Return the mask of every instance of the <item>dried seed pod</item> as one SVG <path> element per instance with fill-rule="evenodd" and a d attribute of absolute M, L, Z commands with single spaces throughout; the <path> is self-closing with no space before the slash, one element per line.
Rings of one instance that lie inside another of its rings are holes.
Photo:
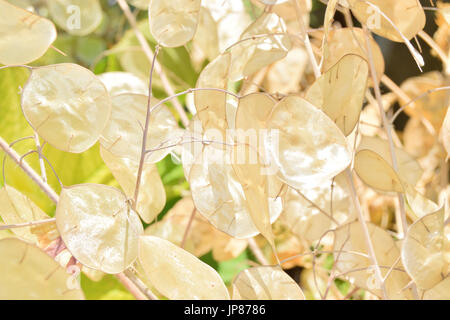
<path fill-rule="evenodd" d="M 342 28 L 330 31 L 324 46 L 324 60 L 322 69 L 324 73 L 332 67 L 347 54 L 352 54 L 359 55 L 367 61 L 369 61 L 367 54 L 366 38 L 363 30 L 359 28 Z M 381 77 L 384 73 L 385 64 L 382 53 L 378 45 L 371 36 L 370 38 L 370 45 L 378 81 L 380 81 Z"/>
<path fill-rule="evenodd" d="M 191 198 L 189 197 L 185 197 L 177 202 L 167 213 L 162 220 L 152 224 L 145 229 L 145 234 L 159 237 L 170 241 L 176 245 L 181 246 L 185 235 L 186 229 L 191 219 L 192 214 L 194 214 L 194 218 L 191 222 L 187 238 L 185 240 L 183 248 L 196 256 L 201 256 L 208 253 L 211 249 L 216 240 L 216 229 L 197 211 Z"/>
<path fill-rule="evenodd" d="M 50 46 L 56 40 L 57 34 L 56 29 L 52 22 L 31 12 L 15 6 L 4 0 L 0 0 L 0 17 L 1 21 L 0 30 L 0 64 L 9 65 L 27 64 L 43 56 Z"/>
<path fill-rule="evenodd" d="M 361 57 L 357 55 L 350 54 L 346 55 L 314 82 L 305 95 L 305 99 L 324 111 L 336 124 L 341 129 L 346 137 L 352 132 L 358 121 L 364 100 L 369 72 L 369 67 L 366 61 Z"/>
<path fill-rule="evenodd" d="M 44 212 L 33 202 L 27 197 L 12 187 L 6 185 L 0 189 L 0 203 L 2 204 L 0 208 L 0 216 L 5 224 L 17 224 L 30 222 L 40 220 L 49 219 L 50 217 Z M 12 232 L 21 238 L 27 241 L 38 244 L 39 238 L 38 234 L 34 231 L 33 227 L 24 227 L 22 228 L 15 228 L 11 229 Z"/>
<path fill-rule="evenodd" d="M 359 222 L 354 222 L 340 227 L 335 231 L 335 238 L 333 247 L 337 258 L 335 265 L 336 269 L 358 287 L 366 289 L 381 297 L 381 287 L 375 275 L 375 267 L 372 263 L 368 253 L 367 246 L 362 227 Z M 388 276 L 385 282 L 386 292 L 389 299 L 408 299 L 412 298 L 411 290 L 404 289 L 410 281 L 410 279 L 399 263 L 400 257 L 400 251 L 394 240 L 387 231 L 373 224 L 368 224 L 369 233 L 374 249 L 378 264 L 383 277 Z"/>
<path fill-rule="evenodd" d="M 199 17 L 199 13 L 201 6 L 201 0 L 175 0 L 171 1 L 161 0 L 151 0 L 148 8 L 150 29 L 153 36 L 162 46 L 169 47 L 175 47 L 182 46 L 193 38 L 197 28 Z"/>
<path fill-rule="evenodd" d="M 206 7 L 201 7 L 199 14 L 199 21 L 196 33 L 192 41 L 195 47 L 197 48 L 203 53 L 204 57 L 211 61 L 215 59 L 219 55 L 219 51 L 218 24 L 213 18 L 210 11 Z"/>
<path fill-rule="evenodd" d="M 132 94 L 121 94 L 112 97 L 112 110 L 110 119 L 102 133 L 100 140 L 101 146 L 116 156 L 129 159 L 139 163 L 141 155 L 141 148 L 143 137 L 143 131 L 142 126 L 145 124 L 147 112 L 148 97 L 144 95 Z M 165 157 L 171 150 L 168 146 L 179 140 L 182 134 L 175 119 L 171 113 L 164 105 L 161 105 L 151 112 L 147 136 L 147 146 L 146 150 L 157 149 L 147 155 L 145 159 L 146 163 L 154 163 L 159 161 Z M 152 96 L 151 103 L 152 107 L 160 102 Z"/>
<path fill-rule="evenodd" d="M 164 208 L 166 201 L 166 195 L 163 183 L 156 167 L 154 164 L 144 163 L 141 179 L 140 191 L 138 197 L 136 205 L 136 210 L 140 217 L 147 223 L 152 222 L 162 210 Z M 118 157 L 101 147 L 100 152 L 101 156 L 105 163 L 111 171 L 113 175 L 129 199 L 134 197 L 139 164 L 130 159 Z"/>
<path fill-rule="evenodd" d="M 228 291 L 218 273 L 212 268 L 188 252 L 166 240 L 152 236 L 142 236 L 139 240 L 139 260 L 150 282 L 158 291 L 169 299 L 178 300 L 229 300 L 229 296 Z"/>
<path fill-rule="evenodd" d="M 414 158 L 401 148 L 395 146 L 395 156 L 397 164 L 398 169 L 397 174 L 401 181 L 408 184 L 413 187 L 417 184 L 423 173 L 423 170 L 418 162 Z M 363 136 L 358 147 L 358 151 L 363 150 L 370 150 L 376 153 L 380 156 L 392 167 L 393 167 L 389 144 L 390 143 L 386 140 L 376 137 Z"/>
<path fill-rule="evenodd" d="M 212 250 L 212 254 L 214 259 L 219 262 L 228 260 L 233 259 L 237 257 L 246 249 L 248 245 L 248 241 L 246 240 L 237 239 L 233 238 L 226 234 L 219 231 L 214 232 L 214 240 Z"/>
<path fill-rule="evenodd" d="M 78 284 L 74 282 L 72 276 L 54 260 L 44 252 L 37 247 L 20 240 L 12 238 L 0 239 L 0 255 L 2 259 L 0 266 L 0 299 L 5 300 L 84 300 L 84 295 Z"/>
<path fill-rule="evenodd" d="M 225 137 L 225 130 L 229 127 L 226 118 L 226 93 L 212 90 L 198 90 L 194 92 L 194 101 L 197 112 L 197 115 L 202 124 L 203 130 L 215 129 L 220 131 L 223 134 L 222 141 Z M 200 74 L 195 88 L 215 88 L 225 90 L 227 89 L 229 71 L 231 60 L 231 56 L 228 52 L 219 56 L 207 65 Z"/>
<path fill-rule="evenodd" d="M 415 36 L 420 31 L 424 28 L 426 20 L 424 11 L 419 1 L 413 0 L 400 0 L 396 1 L 382 0 L 372 0 L 368 1 L 356 0 L 347 0 L 354 15 L 361 23 L 366 25 L 373 32 L 392 41 L 403 42 L 400 32 L 409 40 Z M 386 17 L 378 12 L 381 11 Z"/>
<path fill-rule="evenodd" d="M 111 110 L 111 102 L 107 90 L 103 84 L 90 70 L 75 64 L 66 63 L 34 68 L 23 90 L 22 97 L 22 109 L 25 117 L 29 123 L 42 138 L 56 148 L 66 152 L 81 153 L 87 150 L 96 143 L 110 116 Z"/>
<path fill-rule="evenodd" d="M 268 94 L 257 92 L 259 93 L 252 93 L 240 98 L 236 114 L 235 125 L 236 129 L 247 130 L 254 130 L 254 132 L 248 132 L 250 134 L 255 134 L 255 136 L 241 136 L 237 133 L 237 141 L 250 143 L 256 147 L 258 144 L 254 142 L 245 140 L 240 138 L 253 138 L 257 139 L 260 138 L 261 130 L 264 130 L 266 126 L 266 120 L 270 115 L 277 101 Z M 242 132 L 243 134 L 247 132 Z"/>
<path fill-rule="evenodd" d="M 254 211 L 260 206 L 254 206 L 250 209 L 250 204 L 247 203 L 245 192 L 240 180 L 232 165 L 231 149 L 221 149 L 210 145 L 204 147 L 202 152 L 193 165 L 190 171 L 189 181 L 191 186 L 192 196 L 196 207 L 201 214 L 212 224 L 217 228 L 233 237 L 242 239 L 254 236 L 260 232 L 253 221 L 250 210 L 253 210 L 254 216 L 265 213 Z M 270 221 L 272 224 L 281 213 L 282 205 L 281 198 L 275 196 L 271 198 L 268 194 Z"/>
<path fill-rule="evenodd" d="M 58 229 L 65 244 L 74 257 L 84 265 L 94 269 L 113 274 L 122 272 L 134 262 L 138 254 L 138 238 L 143 232 L 142 224 L 137 214 L 132 208 L 126 196 L 119 190 L 109 186 L 96 184 L 81 184 L 62 189 L 56 209 L 56 222 Z"/>
<path fill-rule="evenodd" d="M 445 280 L 450 270 L 450 242 L 444 233 L 444 206 L 436 212 L 424 216 L 411 225 L 404 240 L 402 250 L 402 260 L 406 270 L 418 287 L 423 290 L 427 290 L 432 288 Z"/>
<path fill-rule="evenodd" d="M 351 158 L 345 137 L 340 130 L 326 114 L 302 98 L 295 96 L 287 96 L 276 105 L 267 122 L 267 128 L 279 135 L 270 135 L 266 141 L 266 145 L 272 159 L 279 169 L 278 176 L 288 184 L 298 188 L 318 186 L 325 183 L 345 169 L 350 164 Z"/>
<path fill-rule="evenodd" d="M 260 17 L 249 26 L 242 34 L 238 43 L 231 48 L 232 58 L 232 71 L 230 75 L 231 80 L 238 80 L 243 77 L 248 76 L 258 71 L 264 67 L 285 57 L 290 49 L 292 45 L 289 37 L 286 33 L 285 21 L 277 15 L 273 13 L 263 13 Z"/>
<path fill-rule="evenodd" d="M 269 191 L 269 185 L 270 181 L 267 175 L 263 171 L 263 164 L 258 152 L 250 145 L 244 144 L 239 144 L 232 148 L 232 167 L 243 190 L 249 214 L 258 231 L 266 238 L 273 248 L 275 247 L 270 218 Z"/>
<path fill-rule="evenodd" d="M 105 86 L 111 97 L 117 95 L 125 93 L 138 94 L 148 95 L 148 86 L 143 79 L 131 73 L 125 72 L 115 71 L 117 72 L 106 72 L 99 75 L 98 78 L 102 81 Z"/>
<path fill-rule="evenodd" d="M 380 155 L 373 151 L 365 149 L 356 153 L 354 163 L 354 167 L 355 171 L 363 182 L 376 190 L 388 192 L 404 192 L 404 186 L 403 186 L 400 178 L 388 162 Z"/>
<path fill-rule="evenodd" d="M 447 277 L 432 288 L 424 292 L 423 299 L 426 300 L 450 300 L 450 277 Z"/>
<path fill-rule="evenodd" d="M 356 217 L 348 191 L 348 187 L 342 173 L 331 180 L 322 185 L 312 188 L 304 188 L 300 190 L 301 194 L 290 187 L 284 199 L 283 211 L 279 219 L 284 221 L 287 227 L 299 238 L 311 242 L 318 240 L 324 233 L 332 227 L 333 223 L 333 219 L 340 223 L 347 221 L 353 221 Z"/>
<path fill-rule="evenodd" d="M 263 266 L 246 269 L 240 272 L 233 282 L 233 300 L 305 300 L 304 294 L 298 284 L 278 266 Z"/>
<path fill-rule="evenodd" d="M 450 82 L 441 72 L 435 71 L 431 71 L 423 74 L 417 77 L 412 77 L 408 79 L 401 84 L 401 89 L 412 99 L 416 99 L 412 103 L 403 98 L 398 102 L 402 105 L 406 105 L 405 112 L 410 116 L 422 120 L 428 120 L 435 130 L 439 131 L 443 123 L 448 107 L 450 104 L 450 95 L 448 90 L 435 90 L 442 87 L 449 86 Z"/>

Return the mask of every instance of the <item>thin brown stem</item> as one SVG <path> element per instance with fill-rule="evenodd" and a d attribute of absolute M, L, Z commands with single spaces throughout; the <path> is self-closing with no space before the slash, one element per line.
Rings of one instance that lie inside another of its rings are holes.
<path fill-rule="evenodd" d="M 225 93 L 231 95 L 236 98 L 240 100 L 241 96 L 230 91 L 224 89 L 216 88 L 191 88 L 180 92 L 168 97 L 161 100 L 151 108 L 152 112 L 160 106 L 165 103 L 169 101 L 182 95 L 188 94 L 197 91 L 216 91 Z"/>
<path fill-rule="evenodd" d="M 141 292 L 134 282 L 128 277 L 123 273 L 120 273 L 115 275 L 116 277 L 122 284 L 136 299 L 137 300 L 149 300 L 149 298 Z"/>
<path fill-rule="evenodd" d="M 383 126 L 386 132 L 388 139 L 390 153 L 392 165 L 394 170 L 398 173 L 398 165 L 392 135 L 392 126 L 387 119 L 383 106 L 381 92 L 378 81 L 370 41 L 370 31 L 364 26 L 363 26 L 365 34 L 366 45 L 368 58 L 369 62 L 370 72 L 372 77 L 376 100 L 378 105 L 380 114 L 382 119 Z M 402 193 L 398 192 L 397 194 L 399 205 L 400 210 L 400 214 L 401 220 L 396 222 L 399 226 L 399 229 L 401 238 L 403 237 L 408 227 L 406 218 L 405 201 Z"/>
<path fill-rule="evenodd" d="M 337 225 L 339 225 L 339 222 L 329 214 L 312 201 L 308 198 L 299 190 L 295 188 L 291 188 L 306 201 L 312 206 L 317 209 L 321 213 L 331 220 L 332 221 Z"/>
<path fill-rule="evenodd" d="M 146 151 L 147 137 L 149 128 L 150 118 L 152 110 L 151 106 L 152 90 L 152 86 L 153 74 L 157 55 L 159 51 L 159 46 L 157 46 L 153 58 L 152 65 L 150 73 L 149 82 L 149 91 L 147 105 L 146 117 L 143 134 L 140 159 L 137 176 L 134 197 L 134 206 L 138 205 L 137 204 L 141 181 L 144 165 L 146 155 Z"/>
<path fill-rule="evenodd" d="M 120 7 L 124 13 L 134 32 L 146 56 L 151 63 L 154 59 L 154 55 L 145 37 L 139 29 L 137 25 L 137 22 L 135 17 L 132 13 L 129 6 L 125 0 L 117 0 Z M 173 96 L 175 92 L 170 83 L 161 65 L 158 61 L 155 61 L 155 70 L 161 80 L 163 86 L 165 90 L 169 96 Z M 173 102 L 174 107 L 180 116 L 180 118 L 184 126 L 187 127 L 189 123 L 189 119 L 183 107 L 178 100 L 175 99 Z"/>
<path fill-rule="evenodd" d="M 23 170 L 40 188 L 56 205 L 59 200 L 58 194 L 45 182 L 43 180 L 41 176 L 35 172 L 35 170 L 24 161 L 21 161 L 21 158 L 19 154 L 9 146 L 7 142 L 0 136 L 0 148 Z M 135 288 L 130 287 L 130 292 L 138 299 L 143 296 L 137 292 Z M 126 275 L 119 276 L 125 281 L 127 277 Z M 134 282 L 130 279 L 127 280 L 127 286 L 130 282 Z"/>
<path fill-rule="evenodd" d="M 307 53 L 313 68 L 314 74 L 316 79 L 320 76 L 321 72 L 316 60 L 314 54 L 310 41 L 307 31 L 306 27 L 303 20 L 303 13 L 297 1 L 298 0 L 292 0 L 293 3 L 295 7 L 298 23 L 299 24 L 303 42 L 305 46 Z"/>
<path fill-rule="evenodd" d="M 148 299 L 153 300 L 159 300 L 157 296 L 138 278 L 130 268 L 123 272 L 125 276 L 133 282 L 133 283 Z"/>
<path fill-rule="evenodd" d="M 357 197 L 356 190 L 353 180 L 352 174 L 350 170 L 346 168 L 345 174 L 348 182 L 350 186 L 350 193 L 356 212 L 357 212 L 359 221 L 361 225 L 366 243 L 366 247 L 367 247 L 370 259 L 375 268 L 375 275 L 377 278 L 377 280 L 380 285 L 383 297 L 383 299 L 388 299 L 387 291 L 385 285 L 377 259 L 375 251 L 369 231 L 367 224 L 363 215 L 359 200 Z"/>
<path fill-rule="evenodd" d="M 191 214 L 183 236 L 182 241 L 180 245 L 181 248 L 184 248 L 189 232 L 196 214 L 196 210 L 194 207 Z"/>
<path fill-rule="evenodd" d="M 251 238 L 249 239 L 248 240 L 248 244 L 250 249 L 255 257 L 261 265 L 270 265 L 270 264 L 259 247 L 254 239 L 255 238 Z"/>
<path fill-rule="evenodd" d="M 32 167 L 25 161 L 21 161 L 21 156 L 13 149 L 9 146 L 7 142 L 0 136 L 0 148 L 23 170 L 41 189 L 54 203 L 58 203 L 59 197 L 55 191 L 44 181 L 40 175 L 36 173 Z"/>
<path fill-rule="evenodd" d="M 42 149 L 39 138 L 38 134 L 35 132 L 34 136 L 39 159 L 40 168 L 42 180 L 45 182 L 47 182 L 47 177 L 46 172 L 44 159 L 43 159 L 41 151 Z"/>
<path fill-rule="evenodd" d="M 445 66 L 448 62 L 448 58 L 446 54 L 444 52 L 439 46 L 425 31 L 421 30 L 418 34 L 420 38 L 422 38 L 437 54 Z"/>
<path fill-rule="evenodd" d="M 17 224 L 4 225 L 0 225 L 0 230 L 7 230 L 11 229 L 28 227 L 33 226 L 44 224 L 51 223 L 55 222 L 57 220 L 54 218 L 50 218 L 48 219 L 40 220 L 23 223 Z"/>

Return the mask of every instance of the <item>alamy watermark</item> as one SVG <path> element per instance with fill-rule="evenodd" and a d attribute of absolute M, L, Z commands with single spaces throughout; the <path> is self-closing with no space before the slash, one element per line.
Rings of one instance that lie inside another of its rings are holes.
<path fill-rule="evenodd" d="M 66 21 L 66 26 L 68 30 L 77 30 L 81 29 L 81 10 L 79 6 L 75 5 L 70 5 L 66 7 L 66 13 L 69 14 L 69 15 Z"/>

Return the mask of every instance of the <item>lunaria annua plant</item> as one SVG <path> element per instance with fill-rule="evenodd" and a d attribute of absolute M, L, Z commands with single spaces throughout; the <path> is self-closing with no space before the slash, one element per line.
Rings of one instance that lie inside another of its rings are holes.
<path fill-rule="evenodd" d="M 0 198 L 0 299 L 356 299 L 450 299 L 450 237 L 448 191 L 450 134 L 450 4 L 438 1 L 425 8 L 417 0 L 226 0 L 56 0 L 0 0 L 0 145 L 3 162 Z M 386 75 L 396 68 L 383 48 L 395 43 L 406 51 L 402 58 L 415 75 L 398 84 Z M 437 28 L 433 35 L 423 31 L 426 21 Z M 314 14 L 322 6 L 324 19 Z M 400 115 L 405 125 L 396 126 Z"/>

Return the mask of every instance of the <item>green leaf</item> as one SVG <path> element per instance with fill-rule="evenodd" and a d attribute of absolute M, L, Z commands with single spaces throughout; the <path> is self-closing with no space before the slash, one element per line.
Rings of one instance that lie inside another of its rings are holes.
<path fill-rule="evenodd" d="M 217 269 L 219 274 L 227 285 L 231 283 L 236 275 L 243 270 L 249 268 L 250 266 L 248 263 L 248 257 L 247 250 L 244 250 L 239 256 L 233 259 L 226 261 L 218 263 L 218 267 Z"/>
<path fill-rule="evenodd" d="M 113 275 L 104 275 L 102 279 L 96 282 L 91 280 L 86 276 L 82 272 L 81 277 L 81 286 L 87 300 L 134 300 L 134 298 Z"/>
<path fill-rule="evenodd" d="M 156 164 L 158 171 L 160 175 L 165 188 L 166 194 L 166 204 L 163 210 L 158 216 L 158 221 L 162 219 L 167 212 L 174 206 L 176 202 L 180 200 L 182 197 L 183 192 L 189 189 L 189 184 L 185 179 L 182 165 L 174 163 L 170 155 L 169 155 Z"/>
<path fill-rule="evenodd" d="M 158 56 L 158 60 L 163 67 L 168 77 L 173 84 L 176 91 L 181 91 L 195 86 L 198 74 L 191 61 L 189 53 L 185 47 L 180 47 L 176 48 L 161 48 Z M 110 52 L 119 56 L 122 63 L 122 67 L 129 72 L 134 72 L 146 78 L 149 77 L 150 63 L 141 48 L 140 44 L 135 35 L 134 31 L 130 29 L 126 32 L 122 38 L 110 51 Z M 154 52 L 156 45 L 156 41 L 150 35 L 147 18 L 138 22 L 138 28 L 148 40 L 149 44 Z M 162 87 L 159 77 L 155 73 L 153 81 L 156 87 Z M 155 91 L 155 97 L 159 98 Z"/>

